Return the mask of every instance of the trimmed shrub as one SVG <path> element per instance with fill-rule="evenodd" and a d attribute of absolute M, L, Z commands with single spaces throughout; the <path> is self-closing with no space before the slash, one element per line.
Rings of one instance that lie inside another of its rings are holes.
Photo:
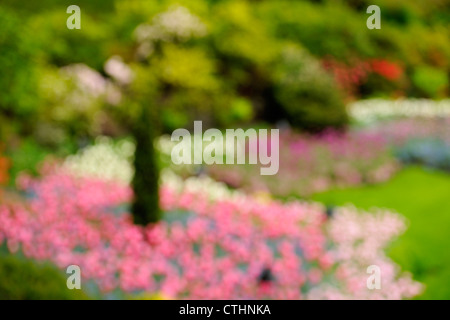
<path fill-rule="evenodd" d="M 432 67 L 427 66 L 416 68 L 412 78 L 415 85 L 417 87 L 429 97 L 435 98 L 442 94 L 448 86 L 449 82 L 445 71 L 434 68 Z"/>
<path fill-rule="evenodd" d="M 69 290 L 66 285 L 66 280 L 63 274 L 50 264 L 39 264 L 33 261 L 23 259 L 13 256 L 0 256 L 0 299 L 4 300 L 70 300 L 85 299 L 89 298 L 80 290 Z"/>
<path fill-rule="evenodd" d="M 289 122 L 295 127 L 311 131 L 320 131 L 328 127 L 340 128 L 345 126 L 348 122 L 348 118 L 345 107 L 340 93 L 333 80 L 313 57 L 306 51 L 293 46 L 286 49 L 282 55 L 281 62 L 276 69 L 274 77 L 275 85 L 275 95 L 276 99 L 283 109 Z"/>

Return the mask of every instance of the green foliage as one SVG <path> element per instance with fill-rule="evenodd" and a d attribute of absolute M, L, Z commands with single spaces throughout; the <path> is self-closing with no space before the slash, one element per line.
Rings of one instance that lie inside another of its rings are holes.
<path fill-rule="evenodd" d="M 241 1 L 226 1 L 217 5 L 213 10 L 213 16 L 222 22 L 213 24 L 213 31 L 212 35 L 215 46 L 220 53 L 232 58 L 237 62 L 244 62 L 253 64 L 257 66 L 266 67 L 271 62 L 275 60 L 279 51 L 279 45 L 278 40 L 271 35 L 268 29 L 268 25 L 265 20 L 255 14 L 255 6 L 251 2 Z"/>
<path fill-rule="evenodd" d="M 176 87 L 209 90 L 213 90 L 217 88 L 218 84 L 218 79 L 214 77 L 215 69 L 214 61 L 207 57 L 204 51 L 196 48 L 181 48 L 174 45 L 168 45 L 163 48 L 163 52 L 160 58 L 155 63 L 155 67 L 159 69 L 159 74 L 163 82 L 169 85 Z"/>
<path fill-rule="evenodd" d="M 2 93 L 0 96 L 0 113 L 5 113 L 9 116 L 29 116 L 37 106 L 37 96 L 35 91 L 36 81 L 35 68 L 33 58 L 34 45 L 23 26 L 22 22 L 16 15 L 0 6 L 0 20 L 2 23 L 0 37 L 0 75 L 0 86 Z"/>
<path fill-rule="evenodd" d="M 230 118 L 233 119 L 229 122 L 246 122 L 250 121 L 253 117 L 253 108 L 251 103 L 248 99 L 242 98 L 237 98 L 231 103 L 230 108 Z"/>
<path fill-rule="evenodd" d="M 38 175 L 39 173 L 40 164 L 51 154 L 57 156 L 64 157 L 77 151 L 77 146 L 70 141 L 66 141 L 55 149 L 42 145 L 33 139 L 27 138 L 20 141 L 18 141 L 16 145 L 11 145 L 7 151 L 7 155 L 11 161 L 10 175 L 11 177 L 10 184 L 15 186 L 15 181 L 19 174 L 24 172 L 33 175 Z"/>
<path fill-rule="evenodd" d="M 330 76 L 325 72 L 317 61 L 305 51 L 295 47 L 291 47 L 284 51 L 282 57 L 281 62 L 275 72 L 275 95 L 278 101 L 282 106 L 289 122 L 295 127 L 302 128 L 312 131 L 319 131 L 329 127 L 343 127 L 348 121 L 345 106 L 342 100 L 339 92 Z"/>
<path fill-rule="evenodd" d="M 185 127 L 191 127 L 194 120 L 202 120 L 207 126 L 221 126 L 225 127 L 235 124 L 237 119 L 234 118 L 230 112 L 230 106 L 233 102 L 234 97 L 232 92 L 222 91 L 215 91 L 191 89 L 180 89 L 175 90 L 167 97 L 163 99 L 159 100 L 158 106 L 160 110 L 164 132 L 171 132 L 178 128 Z"/>
<path fill-rule="evenodd" d="M 66 285 L 66 279 L 63 274 L 53 266 L 49 264 L 39 264 L 33 261 L 24 259 L 9 255 L 5 256 L 0 256 L 0 299 L 5 300 L 73 300 L 85 299 L 89 298 L 80 290 L 69 290 Z"/>
<path fill-rule="evenodd" d="M 294 2 L 285 1 L 266 1 L 261 4 L 260 8 L 262 18 L 270 24 L 277 38 L 284 39 L 300 43 L 312 53 L 317 56 L 326 56 L 330 55 L 342 59 L 348 59 L 356 54 L 368 56 L 373 55 L 376 48 L 371 40 L 371 36 L 366 26 L 365 10 L 358 13 L 341 3 L 314 3 L 303 1 Z"/>
<path fill-rule="evenodd" d="M 413 80 L 414 84 L 428 96 L 434 98 L 439 97 L 448 86 L 449 82 L 446 72 L 432 67 L 425 66 L 423 67 L 418 67 L 415 71 L 413 76 Z"/>
<path fill-rule="evenodd" d="M 0 80 L 0 86 L 9 94 L 0 96 L 0 109 L 9 114 L 38 113 L 38 122 L 2 125 L 3 136 L 26 127 L 28 135 L 39 131 L 39 140 L 46 145 L 54 145 L 86 136 L 127 133 L 121 124 L 140 112 L 137 104 L 123 105 L 130 115 L 124 114 L 112 120 L 119 112 L 95 100 L 74 104 L 71 96 L 82 96 L 77 87 L 63 79 L 58 69 L 72 64 L 83 63 L 109 80 L 103 65 L 110 56 L 118 55 L 138 73 L 134 80 L 143 88 L 146 76 L 154 79 L 151 99 L 156 108 L 163 131 L 168 132 L 176 128 L 189 126 L 194 120 L 203 120 L 208 126 L 231 127 L 261 119 L 261 115 L 277 113 L 282 110 L 295 126 L 309 130 L 313 127 L 339 126 L 345 122 L 338 96 L 327 74 L 317 67 L 321 59 L 332 57 L 351 66 L 353 61 L 365 61 L 371 58 L 402 61 L 405 72 L 412 80 L 394 86 L 386 81 L 369 81 L 359 93 L 364 97 L 375 95 L 384 96 L 402 92 L 416 96 L 439 97 L 447 94 L 443 74 L 448 74 L 450 57 L 449 31 L 446 25 L 445 1 L 436 0 L 425 5 L 420 1 L 393 1 L 381 0 L 375 3 L 383 7 L 382 32 L 367 29 L 365 25 L 368 16 L 365 9 L 372 3 L 366 0 L 290 1 L 282 0 L 248 1 L 169 0 L 153 1 L 137 0 L 95 1 L 80 0 L 82 30 L 68 30 L 65 26 L 69 1 L 45 0 L 39 4 L 19 4 L 15 1 L 5 0 L 1 6 L 2 27 L 0 65 L 1 73 L 11 75 Z M 317 75 L 308 78 L 309 84 L 292 84 L 282 89 L 284 66 L 283 54 L 295 45 L 310 53 Z M 143 26 L 149 28 L 144 40 L 139 38 L 137 30 Z M 36 66 L 40 75 L 38 82 L 34 77 Z M 263 120 L 278 120 L 279 116 Z M 39 97 L 33 92 L 39 88 Z M 3 114 L 1 122 L 8 121 Z"/>
<path fill-rule="evenodd" d="M 351 62 L 355 59 L 381 58 L 393 61 L 403 61 L 407 69 L 426 63 L 437 66 L 448 72 L 450 57 L 450 31 L 443 17 L 448 17 L 449 14 L 444 1 L 397 1 L 381 0 L 376 2 L 363 0 L 343 1 L 298 2 L 278 0 L 279 1 L 264 1 L 258 6 L 260 15 L 267 22 L 278 39 L 289 40 L 301 44 L 317 57 L 326 57 L 331 56 L 341 61 Z M 366 12 L 367 6 L 377 3 L 382 9 L 382 30 L 369 30 L 366 26 L 366 21 L 369 16 Z"/>
<path fill-rule="evenodd" d="M 82 64 L 76 64 L 62 69 L 46 66 L 40 72 L 41 76 L 38 89 L 42 102 L 45 107 L 39 112 L 37 120 L 32 127 L 34 138 L 43 145 L 54 148 L 72 142 L 76 142 L 82 139 L 91 138 L 103 133 L 103 124 L 111 118 L 111 114 L 108 111 L 106 102 L 108 94 L 104 92 L 97 93 L 93 90 L 96 86 L 88 87 L 85 82 L 91 83 L 99 79 L 97 86 L 102 88 L 98 91 L 106 91 L 103 87 L 105 82 L 100 73 Z M 85 79 L 80 81 L 79 76 Z"/>
<path fill-rule="evenodd" d="M 28 139 L 23 141 L 17 146 L 9 151 L 10 156 L 12 164 L 11 173 L 11 183 L 14 184 L 16 178 L 21 172 L 25 172 L 36 175 L 38 171 L 39 164 L 43 161 L 48 154 L 49 151 L 42 147 L 32 140 Z"/>
<path fill-rule="evenodd" d="M 53 64 L 59 66 L 63 66 L 74 63 L 84 63 L 99 70 L 103 65 L 104 61 L 108 58 L 107 52 L 108 46 L 99 46 L 99 43 L 107 41 L 111 39 L 110 30 L 99 21 L 94 21 L 84 8 L 81 11 L 81 17 L 82 25 L 81 29 L 77 29 L 71 30 L 66 27 L 66 21 L 69 16 L 66 12 L 66 7 L 61 7 L 54 11 L 45 12 L 45 15 L 37 15 L 31 18 L 27 27 L 32 30 L 41 30 L 34 37 L 35 42 L 39 45 L 37 54 L 40 54 L 44 59 Z"/>

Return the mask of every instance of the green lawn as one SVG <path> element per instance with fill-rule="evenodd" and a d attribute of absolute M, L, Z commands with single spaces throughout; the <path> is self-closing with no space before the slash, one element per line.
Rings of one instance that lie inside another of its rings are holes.
<path fill-rule="evenodd" d="M 410 224 L 406 233 L 397 241 L 393 244 L 389 252 L 390 257 L 406 270 L 411 271 L 416 279 L 426 285 L 426 290 L 420 299 L 450 299 L 450 175 L 443 173 L 415 167 L 405 169 L 388 182 L 380 185 L 340 190 L 334 190 L 313 196 L 313 200 L 332 205 L 343 205 L 351 202 L 358 207 L 367 209 L 374 206 L 393 209 L 409 219 Z"/>

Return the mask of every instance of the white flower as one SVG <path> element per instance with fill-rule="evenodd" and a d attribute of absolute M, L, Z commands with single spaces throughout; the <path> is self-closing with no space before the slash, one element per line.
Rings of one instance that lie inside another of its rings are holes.
<path fill-rule="evenodd" d="M 446 117 L 450 116 L 450 99 L 438 101 L 423 99 L 401 99 L 393 101 L 378 99 L 370 99 L 356 102 L 348 106 L 349 114 L 356 120 L 363 123 L 370 123 L 382 118 L 399 117 L 424 117 L 429 118 Z"/>
<path fill-rule="evenodd" d="M 202 23 L 198 17 L 190 13 L 190 12 L 187 8 L 180 6 L 173 6 L 166 12 L 162 13 L 158 15 L 154 18 L 154 24 L 164 31 L 168 34 L 172 34 L 177 36 L 182 39 L 188 39 L 192 37 L 200 37 L 206 35 L 206 26 Z"/>
<path fill-rule="evenodd" d="M 196 16 L 191 13 L 187 8 L 180 6 L 171 6 L 168 11 L 161 13 L 154 17 L 152 24 L 142 24 L 137 27 L 134 34 L 138 42 L 143 42 L 147 40 L 155 41 L 153 40 L 171 41 L 175 39 L 185 41 L 195 37 L 201 37 L 207 35 L 207 29 L 204 23 Z"/>
<path fill-rule="evenodd" d="M 123 85 L 126 85 L 132 82 L 134 76 L 132 70 L 122 60 L 120 56 L 114 56 L 106 61 L 104 68 L 106 73 L 112 77 L 118 82 Z"/>
<path fill-rule="evenodd" d="M 83 92 L 86 92 L 95 97 L 101 96 L 105 93 L 107 82 L 105 78 L 101 74 L 84 64 L 74 64 L 65 67 L 61 69 L 62 73 L 66 75 L 75 79 L 77 84 Z"/>
<path fill-rule="evenodd" d="M 131 182 L 134 174 L 134 170 L 131 164 L 135 148 L 134 144 L 128 141 L 122 141 L 115 144 L 110 138 L 104 137 L 99 137 L 94 145 L 79 151 L 76 155 L 70 156 L 64 162 L 63 167 L 78 176 L 85 177 L 93 177 L 106 180 L 112 180 L 127 184 Z"/>
<path fill-rule="evenodd" d="M 94 177 L 99 179 L 115 181 L 126 184 L 130 184 L 134 174 L 132 162 L 135 151 L 135 144 L 127 140 L 123 140 L 115 143 L 108 137 L 99 137 L 94 145 L 88 147 L 80 151 L 75 155 L 67 157 L 62 167 L 79 177 Z M 199 177 L 191 177 L 184 180 L 169 169 L 164 169 L 161 173 L 161 182 L 166 186 L 174 190 L 205 194 L 212 200 L 216 200 L 234 198 L 243 196 L 240 192 L 230 190 L 225 184 L 215 181 L 209 177 L 205 176 Z M 155 144 L 162 146 L 163 149 L 170 146 L 163 144 L 168 141 L 164 138 L 158 140 L 166 142 Z"/>

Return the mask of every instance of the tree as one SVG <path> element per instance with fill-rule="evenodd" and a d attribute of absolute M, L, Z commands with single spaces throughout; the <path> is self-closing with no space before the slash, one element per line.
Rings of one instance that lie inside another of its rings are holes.
<path fill-rule="evenodd" d="M 155 137 L 155 125 L 156 123 L 154 114 L 155 110 L 142 101 L 142 106 L 139 118 L 135 121 L 135 125 L 131 130 L 136 142 L 136 148 L 134 164 L 135 170 L 135 174 L 132 182 L 134 193 L 134 199 L 132 211 L 135 224 L 144 225 L 150 223 L 154 223 L 160 220 L 162 216 L 159 207 L 158 187 L 159 173 L 156 162 L 155 151 L 153 142 Z"/>

